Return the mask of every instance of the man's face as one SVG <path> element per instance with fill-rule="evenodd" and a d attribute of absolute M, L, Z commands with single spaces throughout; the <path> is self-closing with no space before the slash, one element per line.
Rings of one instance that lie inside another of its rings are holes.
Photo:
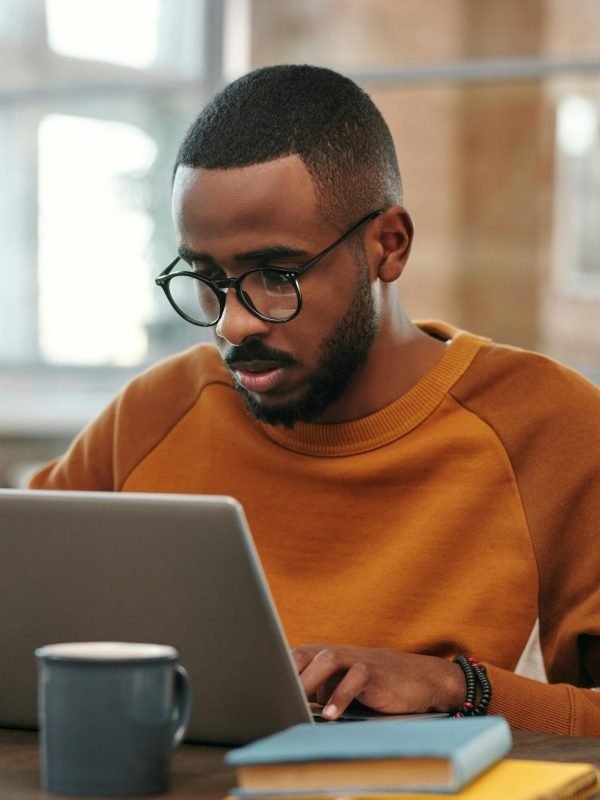
<path fill-rule="evenodd" d="M 368 266 L 356 242 L 357 233 L 350 244 L 342 244 L 299 280 L 303 301 L 299 315 L 287 323 L 268 323 L 254 316 L 240 303 L 233 290 L 228 291 L 224 313 L 215 330 L 216 343 L 237 387 L 253 415 L 269 424 L 290 426 L 299 421 L 336 421 L 336 406 L 368 357 L 377 330 Z M 198 265 L 209 277 L 236 277 L 257 266 L 298 267 L 333 242 L 341 234 L 321 217 L 311 177 L 298 157 L 290 157 L 249 167 L 223 170 L 179 167 L 173 189 L 173 211 L 180 247 L 199 256 Z"/>

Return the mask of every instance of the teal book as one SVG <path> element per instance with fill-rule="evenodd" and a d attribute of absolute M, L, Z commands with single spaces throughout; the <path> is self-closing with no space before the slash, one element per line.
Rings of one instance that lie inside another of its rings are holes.
<path fill-rule="evenodd" d="M 457 792 L 510 751 L 512 740 L 509 726 L 502 717 L 473 717 L 461 719 L 441 718 L 414 721 L 387 719 L 340 723 L 302 724 L 231 751 L 225 757 L 226 763 L 236 769 L 238 788 L 234 793 L 241 797 L 314 794 L 399 793 L 412 791 L 446 793 Z"/>

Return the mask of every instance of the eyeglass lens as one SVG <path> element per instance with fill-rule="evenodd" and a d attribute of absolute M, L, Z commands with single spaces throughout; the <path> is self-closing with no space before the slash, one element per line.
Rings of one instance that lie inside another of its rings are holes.
<path fill-rule="evenodd" d="M 240 292 L 247 307 L 270 319 L 284 321 L 294 316 L 299 304 L 299 296 L 293 281 L 283 273 L 270 270 L 255 270 L 245 275 L 240 286 Z M 218 294 L 210 284 L 192 276 L 173 274 L 168 285 L 172 300 L 187 317 L 203 325 L 215 324 L 220 317 L 221 307 Z"/>

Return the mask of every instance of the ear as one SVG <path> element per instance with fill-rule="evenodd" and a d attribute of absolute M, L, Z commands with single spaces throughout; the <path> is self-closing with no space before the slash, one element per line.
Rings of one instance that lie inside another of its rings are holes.
<path fill-rule="evenodd" d="M 410 215 L 403 206 L 396 205 L 389 208 L 376 220 L 372 230 L 377 240 L 377 253 L 375 266 L 377 271 L 377 277 L 386 282 L 393 282 L 400 277 L 407 262 L 413 241 L 414 229 Z"/>

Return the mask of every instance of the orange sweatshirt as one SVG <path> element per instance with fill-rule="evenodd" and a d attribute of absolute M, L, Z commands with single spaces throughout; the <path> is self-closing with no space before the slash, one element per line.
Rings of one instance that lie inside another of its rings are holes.
<path fill-rule="evenodd" d="M 476 656 L 487 665 L 494 692 L 490 713 L 503 713 L 515 728 L 599 737 L 600 731 L 600 654 L 600 392 L 580 376 L 542 356 L 502 346 L 437 322 L 422 326 L 452 340 L 440 361 L 408 392 L 376 414 L 345 424 L 300 424 L 292 430 L 269 427 L 249 417 L 215 348 L 203 344 L 154 366 L 134 380 L 75 441 L 65 456 L 41 470 L 30 484 L 35 488 L 225 494 L 235 496 L 243 505 L 291 646 L 318 641 L 396 648 L 447 657 L 460 653 Z"/>

